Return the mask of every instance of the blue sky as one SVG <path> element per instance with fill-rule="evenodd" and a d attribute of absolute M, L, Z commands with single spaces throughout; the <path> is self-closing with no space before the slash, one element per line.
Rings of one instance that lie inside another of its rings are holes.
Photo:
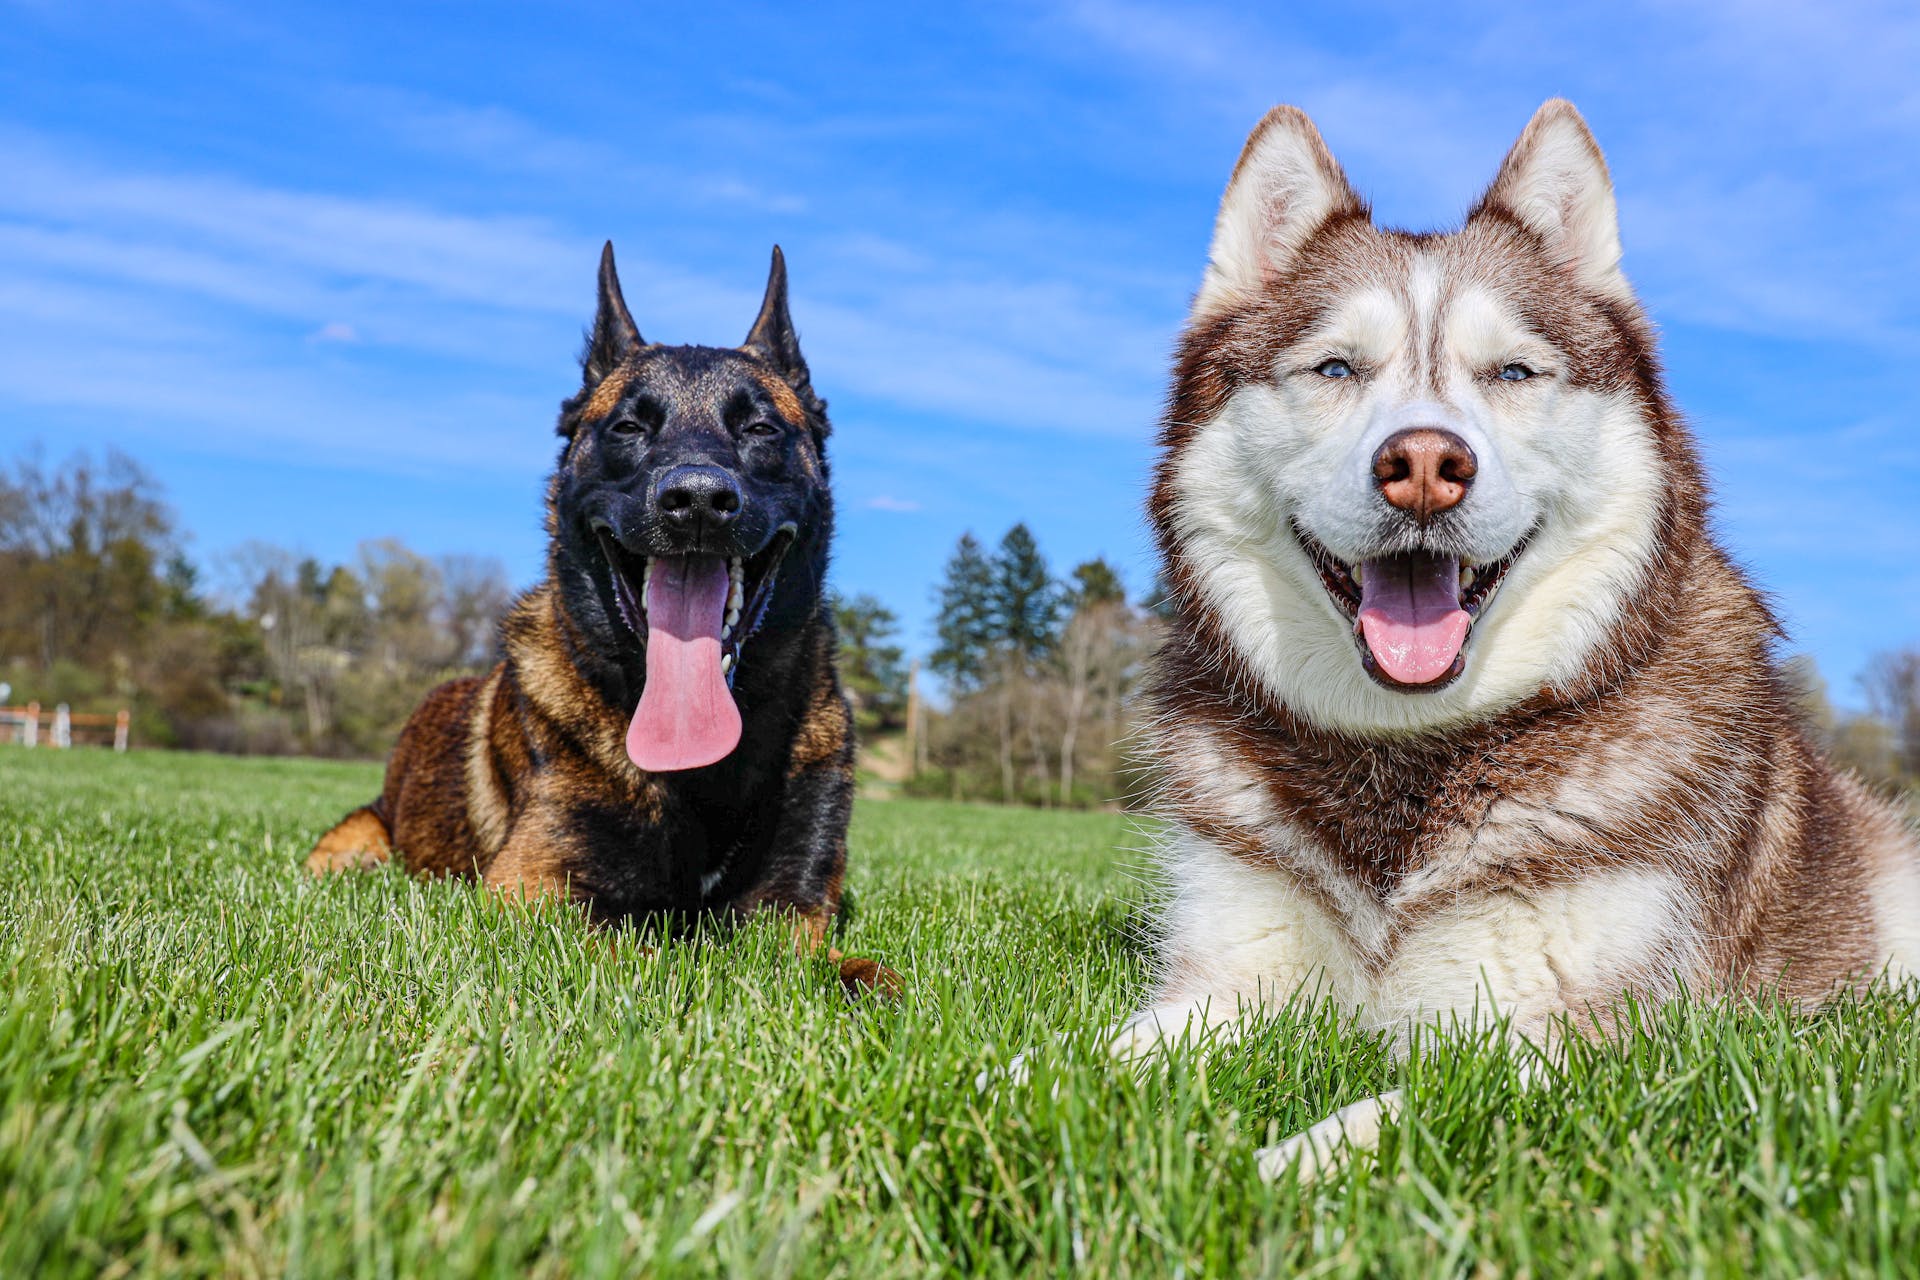
<path fill-rule="evenodd" d="M 788 251 L 797 326 L 832 415 L 842 533 L 836 581 L 892 603 L 923 648 L 931 587 L 956 536 L 1029 521 L 1058 568 L 1104 552 L 1141 588 L 1150 576 L 1139 508 L 1170 345 L 1200 271 L 1217 196 L 1248 128 L 1271 103 L 1310 111 L 1383 221 L 1420 228 L 1456 222 L 1536 104 L 1557 93 L 1579 104 L 1607 150 L 1620 191 L 1628 270 L 1664 331 L 1671 379 L 1719 477 L 1720 526 L 1847 701 L 1866 655 L 1920 638 L 1920 12 L 1907 5 L 1634 4 L 1193 7 L 1095 1 L 1051 6 L 178 4 L 0 3 L 0 454 L 119 445 L 158 473 L 203 563 L 257 537 L 343 560 L 363 538 L 395 535 L 426 551 L 497 554 L 522 584 L 540 572 L 538 505 L 556 403 L 573 388 L 599 242 L 614 239 L 631 308 L 651 340 L 736 343 L 750 324 L 774 240 Z"/>

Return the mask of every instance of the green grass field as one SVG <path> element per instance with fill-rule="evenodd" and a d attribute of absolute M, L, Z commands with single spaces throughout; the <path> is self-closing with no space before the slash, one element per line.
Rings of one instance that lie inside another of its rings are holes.
<path fill-rule="evenodd" d="M 1038 814 L 898 801 L 865 803 L 856 817 L 847 947 L 899 968 L 910 987 L 896 1006 L 850 1005 L 821 965 L 793 959 L 771 926 L 647 955 L 594 943 L 564 911 L 504 911 L 462 884 L 419 884 L 389 873 L 315 885 L 297 867 L 313 836 L 378 785 L 367 765 L 0 750 L 0 1276 L 914 1275 L 965 1274 L 1916 1274 L 1920 1258 L 1920 1023 L 1910 1002 L 1881 996 L 1801 1020 L 1771 1009 L 1670 1008 L 1626 1043 L 1577 1052 L 1559 1089 L 1520 1093 L 1514 1059 L 1492 1043 L 1431 1051 L 1396 1069 L 1378 1045 L 1310 1012 L 1273 1020 L 1236 1048 L 1137 1077 L 1093 1052 L 1095 1033 L 1136 1001 L 1143 981 L 1127 823 L 1111 815 Z M 1397 1081 L 1408 1086 L 1412 1115 L 1371 1160 L 1309 1189 L 1256 1181 L 1253 1149 Z M 974 1075 L 1029 1045 L 1050 1045 L 1029 1087 L 977 1095 Z"/>

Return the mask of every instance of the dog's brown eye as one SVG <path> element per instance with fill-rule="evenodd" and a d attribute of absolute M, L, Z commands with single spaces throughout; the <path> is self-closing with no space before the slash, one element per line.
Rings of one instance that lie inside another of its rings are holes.
<path fill-rule="evenodd" d="M 756 421 L 748 424 L 742 429 L 745 434 L 761 436 L 772 436 L 779 434 L 779 428 L 770 422 L 762 421 Z"/>
<path fill-rule="evenodd" d="M 643 433 L 645 429 L 641 423 L 631 418 L 623 418 L 612 423 L 608 429 L 614 434 L 621 435 L 634 435 Z"/>

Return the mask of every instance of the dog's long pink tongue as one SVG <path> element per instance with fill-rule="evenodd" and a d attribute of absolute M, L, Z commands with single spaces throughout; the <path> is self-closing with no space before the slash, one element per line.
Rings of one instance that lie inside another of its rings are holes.
<path fill-rule="evenodd" d="M 1363 566 L 1362 599 L 1359 620 L 1368 649 L 1381 670 L 1393 680 L 1408 685 L 1427 684 L 1448 674 L 1459 654 L 1472 619 L 1459 605 L 1459 563 L 1456 558 L 1414 554 L 1366 560 Z"/>
<path fill-rule="evenodd" d="M 743 732 L 740 715 L 721 669 L 721 632 L 730 585 L 727 562 L 720 556 L 690 555 L 656 559 L 646 591 L 647 628 L 646 681 L 626 737 L 626 751 L 635 765 L 652 773 L 691 769 L 714 763 L 734 751 Z"/>

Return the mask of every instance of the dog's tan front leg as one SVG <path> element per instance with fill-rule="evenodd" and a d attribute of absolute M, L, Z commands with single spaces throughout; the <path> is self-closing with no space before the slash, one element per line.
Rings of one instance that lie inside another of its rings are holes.
<path fill-rule="evenodd" d="M 389 830 L 374 804 L 354 810 L 321 837 L 307 859 L 306 868 L 315 877 L 344 872 L 368 870 L 384 865 L 392 856 Z"/>
<path fill-rule="evenodd" d="M 533 833 L 541 825 L 523 820 L 518 823 L 485 872 L 482 880 L 487 888 L 508 900 L 527 903 L 549 899 L 570 902 L 577 900 L 578 895 L 567 869 L 566 860 L 552 842 L 536 837 Z"/>

